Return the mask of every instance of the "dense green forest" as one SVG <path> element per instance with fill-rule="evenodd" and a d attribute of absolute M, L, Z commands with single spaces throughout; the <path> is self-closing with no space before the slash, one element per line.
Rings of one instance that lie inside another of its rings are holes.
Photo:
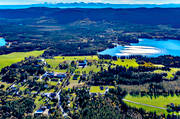
<path fill-rule="evenodd" d="M 180 8 L 169 9 L 157 8 L 147 9 L 145 8 L 131 9 L 80 9 L 76 8 L 72 9 L 44 8 L 27 8 L 29 9 L 9 10 L 0 10 L 0 30 L 1 28 L 0 36 L 5 38 L 8 43 L 11 43 L 6 47 L 0 47 L 0 54 L 5 54 L 13 52 L 27 51 L 47 49 L 43 56 L 70 55 L 68 56 L 77 55 L 95 55 L 99 51 L 101 51 L 107 48 L 114 47 L 111 43 L 126 44 L 133 43 L 137 43 L 139 38 L 146 38 L 169 39 L 180 39 L 179 30 L 179 14 Z M 167 17 L 168 12 L 172 17 Z"/>

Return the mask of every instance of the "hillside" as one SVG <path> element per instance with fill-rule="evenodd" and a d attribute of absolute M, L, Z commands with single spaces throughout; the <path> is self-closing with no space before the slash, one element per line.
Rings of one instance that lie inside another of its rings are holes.
<path fill-rule="evenodd" d="M 93 21 L 113 21 L 124 22 L 128 22 L 136 24 L 161 25 L 169 25 L 173 26 L 180 27 L 179 22 L 180 18 L 179 14 L 180 10 L 180 8 L 146 8 L 126 9 L 114 9 L 110 8 L 98 9 L 86 9 L 76 8 L 68 9 L 50 8 L 36 7 L 38 8 L 33 7 L 35 8 L 22 9 L 14 10 L 0 10 L 0 17 L 2 18 L 15 19 L 19 19 L 24 18 L 22 19 L 37 18 L 44 17 L 51 18 L 57 21 L 61 24 L 65 24 L 74 22 L 80 20 L 87 19 L 87 18 Z M 171 14 L 168 17 L 167 14 Z"/>
<path fill-rule="evenodd" d="M 50 8 L 40 7 L 34 7 L 32 8 L 11 10 L 13 9 L 0 9 L 0 30 L 1 28 L 0 36 L 5 38 L 7 42 L 11 44 L 11 47 L 0 47 L 0 54 L 5 54 L 14 52 L 15 49 L 17 53 L 18 52 L 24 52 L 36 50 L 43 50 L 48 49 L 44 52 L 43 56 L 71 55 L 96 55 L 96 53 L 105 49 L 114 47 L 111 43 L 116 43 L 124 45 L 132 43 L 138 43 L 138 38 L 147 38 L 154 39 L 152 38 L 163 39 L 180 39 L 180 29 L 179 31 L 180 23 L 179 25 L 180 18 L 179 14 L 180 12 L 180 8 L 148 8 L 126 9 L 114 9 L 110 8 L 98 9 L 82 9 L 80 8 L 68 9 Z M 168 13 L 171 16 L 167 16 Z"/>

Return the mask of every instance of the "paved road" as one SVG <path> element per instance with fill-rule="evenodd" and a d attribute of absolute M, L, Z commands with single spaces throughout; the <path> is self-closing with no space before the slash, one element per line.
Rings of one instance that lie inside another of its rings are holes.
<path fill-rule="evenodd" d="M 62 112 L 64 117 L 67 116 L 68 116 L 68 114 L 64 112 L 64 110 L 61 105 L 61 95 L 60 95 L 62 90 L 61 89 L 62 88 L 64 88 L 65 87 L 68 80 L 69 79 L 63 79 L 65 80 L 62 85 L 62 86 L 59 91 L 57 92 L 56 97 L 57 99 L 58 97 L 58 102 L 59 108 L 60 108 Z"/>
<path fill-rule="evenodd" d="M 123 101 L 124 101 L 136 104 L 150 107 L 161 109 L 166 110 L 167 108 L 160 107 L 146 104 L 141 103 L 132 101 L 131 100 L 123 99 Z"/>

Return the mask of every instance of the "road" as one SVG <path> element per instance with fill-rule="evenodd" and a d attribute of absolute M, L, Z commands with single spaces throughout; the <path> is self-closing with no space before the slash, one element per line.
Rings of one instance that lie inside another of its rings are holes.
<path fill-rule="evenodd" d="M 64 110 L 61 105 L 61 95 L 60 95 L 63 87 L 64 88 L 65 87 L 68 80 L 69 79 L 63 79 L 66 81 L 63 81 L 62 85 L 58 92 L 57 91 L 56 97 L 58 100 L 58 105 L 62 112 L 64 117 L 67 116 L 68 116 L 68 114 L 64 112 Z"/>
<path fill-rule="evenodd" d="M 147 104 L 145 104 L 137 102 L 131 101 L 132 100 L 123 99 L 123 101 L 124 101 L 136 104 L 146 106 L 160 109 L 167 110 L 167 108 L 160 107 Z"/>

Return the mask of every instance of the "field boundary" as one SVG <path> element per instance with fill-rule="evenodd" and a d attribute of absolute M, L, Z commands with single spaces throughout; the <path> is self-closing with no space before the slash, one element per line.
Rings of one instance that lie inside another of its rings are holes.
<path fill-rule="evenodd" d="M 167 108 L 160 107 L 147 104 L 136 102 L 129 100 L 125 99 L 121 99 L 124 101 L 136 104 L 146 106 L 160 109 L 167 110 Z"/>

